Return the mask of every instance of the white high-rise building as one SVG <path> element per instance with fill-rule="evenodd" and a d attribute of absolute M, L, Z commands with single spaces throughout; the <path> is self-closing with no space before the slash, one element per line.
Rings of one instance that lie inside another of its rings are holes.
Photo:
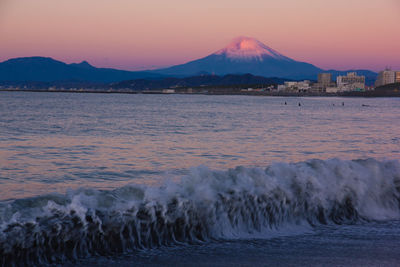
<path fill-rule="evenodd" d="M 399 71 L 394 71 L 387 69 L 386 70 L 379 72 L 375 85 L 376 87 L 397 82 L 400 82 L 400 76 Z"/>
<path fill-rule="evenodd" d="M 356 72 L 350 72 L 345 76 L 337 76 L 337 83 L 338 91 L 347 91 L 364 90 L 365 88 L 365 76 L 358 76 Z"/>

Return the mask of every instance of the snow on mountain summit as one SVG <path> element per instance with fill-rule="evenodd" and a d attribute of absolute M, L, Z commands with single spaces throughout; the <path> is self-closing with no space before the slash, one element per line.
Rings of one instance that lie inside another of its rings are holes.
<path fill-rule="evenodd" d="M 261 61 L 266 57 L 278 59 L 283 60 L 291 60 L 254 38 L 246 37 L 238 37 L 233 40 L 229 45 L 215 53 L 217 55 L 224 55 L 228 58 L 236 60 L 246 60 L 257 59 Z"/>

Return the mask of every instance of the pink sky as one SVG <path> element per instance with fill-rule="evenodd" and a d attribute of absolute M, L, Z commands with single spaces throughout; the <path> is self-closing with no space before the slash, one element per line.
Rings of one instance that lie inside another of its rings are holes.
<path fill-rule="evenodd" d="M 400 69 L 400 0 L 249 0 L 245 1 L 225 0 L 204 0 L 200 1 L 178 0 L 0 0 L 0 61 L 15 57 L 32 56 L 47 56 L 70 63 L 85 60 L 96 66 L 135 70 L 178 64 L 203 57 L 220 49 L 229 43 L 232 38 L 239 36 L 251 36 L 283 54 L 296 60 L 305 61 L 326 69 L 339 69 L 362 68 L 378 70 L 390 65 L 393 69 Z"/>

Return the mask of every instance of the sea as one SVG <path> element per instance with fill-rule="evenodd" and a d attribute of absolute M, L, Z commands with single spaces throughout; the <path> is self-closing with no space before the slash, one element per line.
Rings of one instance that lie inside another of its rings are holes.
<path fill-rule="evenodd" d="M 347 266 L 400 266 L 400 98 L 280 97 L 216 95 L 63 93 L 49 92 L 0 92 L 0 266 Z"/>

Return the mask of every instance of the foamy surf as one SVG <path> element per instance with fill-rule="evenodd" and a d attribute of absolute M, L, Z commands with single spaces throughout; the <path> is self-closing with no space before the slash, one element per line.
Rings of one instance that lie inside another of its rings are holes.
<path fill-rule="evenodd" d="M 323 224 L 351 224 L 374 220 L 391 220 L 400 218 L 400 165 L 398 161 L 380 161 L 373 159 L 346 161 L 334 159 L 325 161 L 313 160 L 297 163 L 276 163 L 266 168 L 253 168 L 239 167 L 225 171 L 216 171 L 203 167 L 193 168 L 190 173 L 178 182 L 170 182 L 158 187 L 132 185 L 109 191 L 90 189 L 73 190 L 64 195 L 54 194 L 31 198 L 0 202 L 0 262 L 4 265 L 57 263 L 94 255 L 108 255 L 148 248 L 184 243 L 188 244 L 221 239 L 244 238 L 266 238 L 275 236 L 280 233 L 291 234 Z"/>

